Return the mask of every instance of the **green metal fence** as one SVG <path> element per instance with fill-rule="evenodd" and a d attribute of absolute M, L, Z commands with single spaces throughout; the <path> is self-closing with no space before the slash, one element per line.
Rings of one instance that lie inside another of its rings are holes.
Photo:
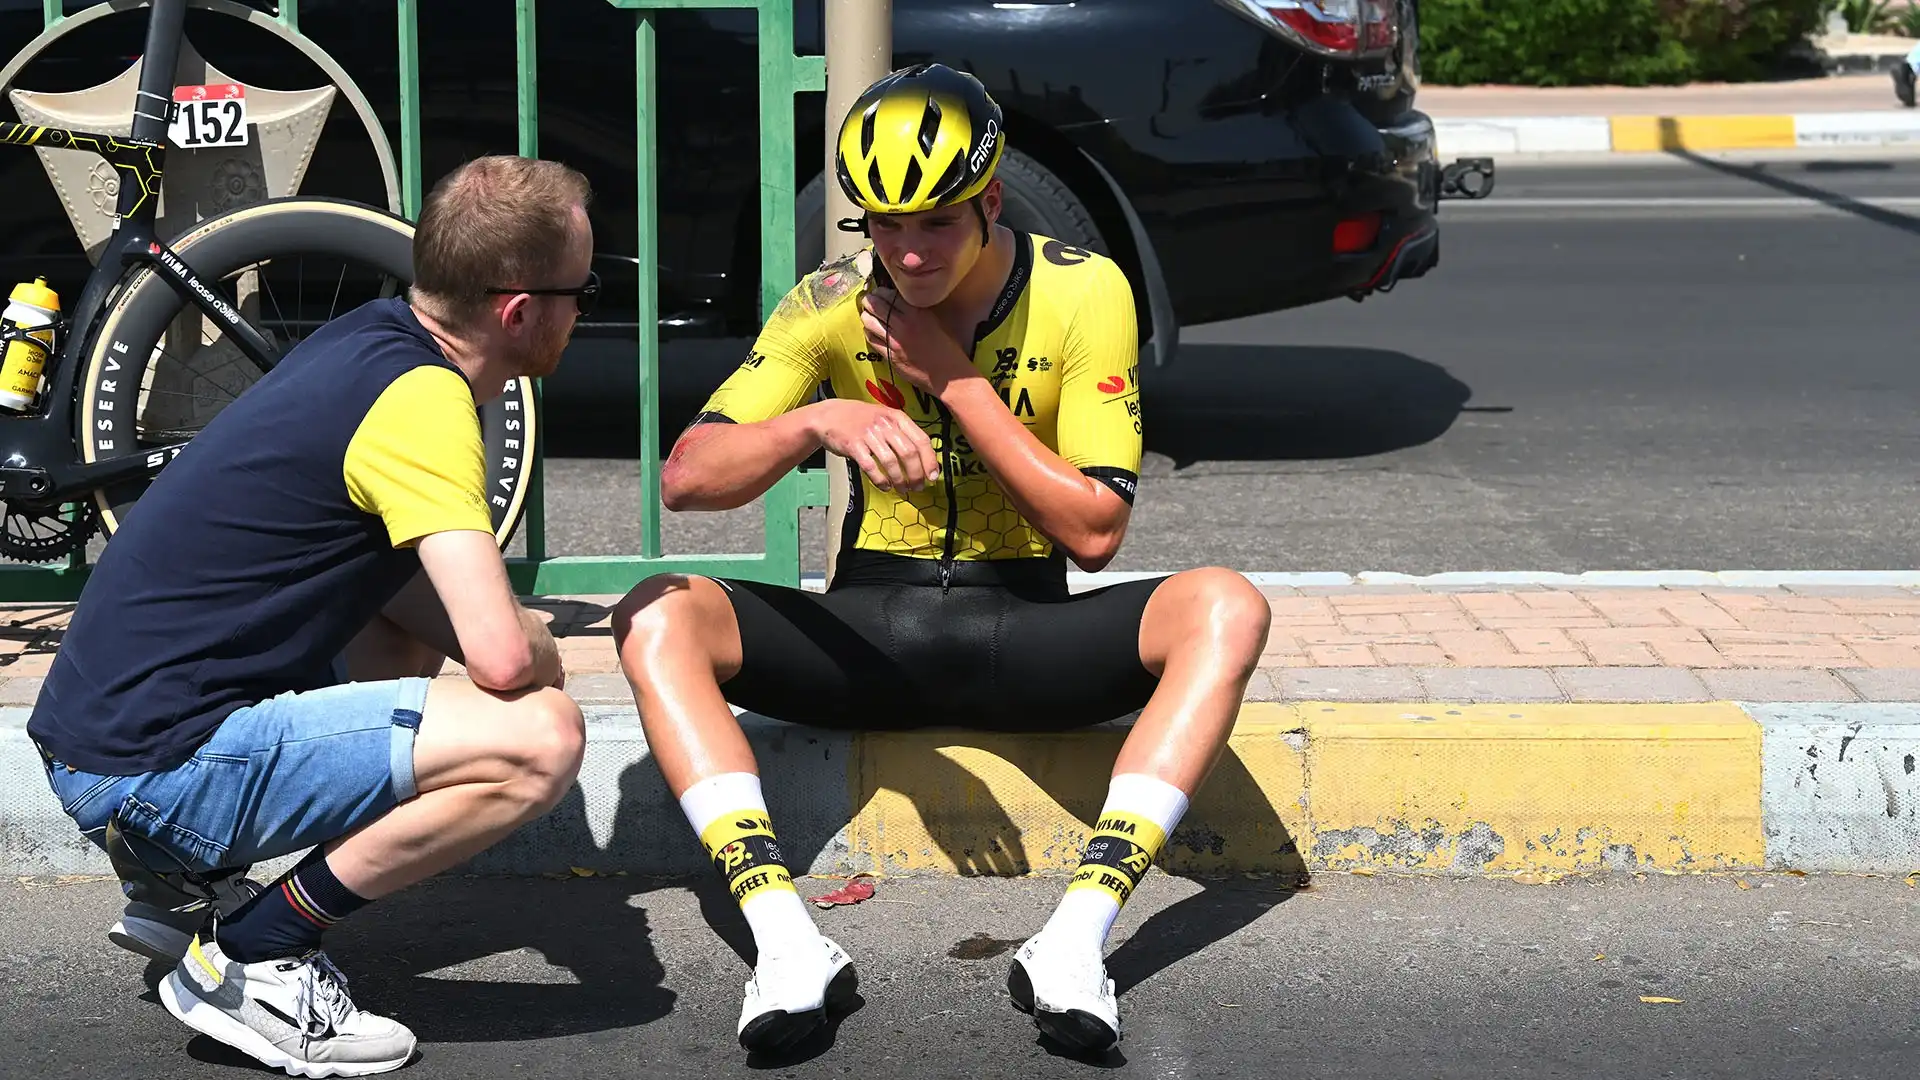
<path fill-rule="evenodd" d="M 793 94 L 825 89 L 825 57 L 794 55 L 792 0 L 607 0 L 613 7 L 635 11 L 634 55 L 637 95 L 637 185 L 633 192 L 639 223 L 636 252 L 639 275 L 637 352 L 642 531 L 639 553 L 621 555 L 555 556 L 548 553 L 544 455 L 537 445 L 522 528 L 527 555 L 508 560 L 512 579 L 522 594 L 620 594 L 645 577 L 662 572 L 715 573 L 796 585 L 800 578 L 799 512 L 827 503 L 828 482 L 820 470 L 795 470 L 764 495 L 764 551 L 753 554 L 669 554 L 662 551 L 659 433 L 659 353 L 657 282 L 656 12 L 675 9 L 733 8 L 757 11 L 760 137 L 761 317 L 767 317 L 795 279 L 794 218 L 796 147 L 792 108 Z M 418 0 L 398 0 L 399 144 L 402 213 L 416 220 L 422 197 L 418 31 Z M 537 31 L 537 0 L 516 0 L 518 153 L 531 157 L 539 154 Z M 85 562 L 78 556 L 67 566 L 22 568 L 0 575 L 0 601 L 74 598 L 85 576 Z M 298 0 L 281 0 L 277 17 L 290 32 L 299 32 Z M 43 0 L 46 26 L 63 18 L 63 0 Z"/>

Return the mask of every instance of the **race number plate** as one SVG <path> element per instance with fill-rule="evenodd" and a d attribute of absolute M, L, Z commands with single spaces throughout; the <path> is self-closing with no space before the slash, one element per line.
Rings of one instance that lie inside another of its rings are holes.
<path fill-rule="evenodd" d="M 249 143 L 249 130 L 244 86 L 236 84 L 176 86 L 173 94 L 178 109 L 169 126 L 169 140 L 180 148 L 201 148 L 219 146 L 243 146 Z"/>

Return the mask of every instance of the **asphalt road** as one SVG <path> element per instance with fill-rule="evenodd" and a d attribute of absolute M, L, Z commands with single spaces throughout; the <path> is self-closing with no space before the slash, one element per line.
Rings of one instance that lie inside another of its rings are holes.
<path fill-rule="evenodd" d="M 1211 562 L 1254 570 L 1894 569 L 1912 568 L 1920 521 L 1912 509 L 1920 454 L 1920 363 L 1916 363 L 1911 269 L 1920 237 L 1920 159 L 1838 152 L 1830 156 L 1672 159 L 1643 163 L 1503 164 L 1497 191 L 1485 202 L 1444 204 L 1441 267 L 1386 296 L 1186 329 L 1177 365 L 1144 378 L 1149 456 L 1128 542 L 1112 569 L 1166 569 Z M 569 423 L 561 453 L 593 455 L 552 462 L 552 550 L 569 554 L 633 551 L 638 543 L 639 494 L 632 460 L 633 431 L 608 432 L 583 412 Z M 741 353 L 742 342 L 670 347 L 663 379 L 668 417 L 683 418 Z M 760 515 L 750 510 L 662 519 L 668 551 L 758 551 Z M 804 533 L 813 569 L 824 535 L 815 512 Z M 627 387 L 593 389 L 625 409 Z"/>
<path fill-rule="evenodd" d="M 1153 873 L 1120 916 L 1108 965 L 1120 991 L 1125 1037 L 1119 1052 L 1096 1062 L 1066 1056 L 1009 1006 L 1003 988 L 1011 948 L 1046 917 L 1065 879 L 888 879 L 865 905 L 815 912 L 817 923 L 856 956 L 863 1000 L 828 1033 L 787 1060 L 749 1061 L 732 1038 L 746 965 L 726 943 L 745 929 L 715 888 L 625 879 L 438 880 L 365 909 L 331 934 L 330 948 L 362 1005 L 407 1021 L 422 1039 L 421 1054 L 399 1077 L 631 1078 L 700 1076 L 1037 1078 L 1118 1075 L 1190 1077 L 1723 1077 L 1759 1080 L 1906 1076 L 1920 1047 L 1920 895 L 1896 878 L 1750 876 L 1746 878 L 1617 878 L 1553 885 L 1329 876 L 1294 894 L 1269 881 L 1188 881 Z M 149 989 L 161 974 L 104 941 L 118 892 L 101 883 L 1 887 L 0 1073 L 51 1080 L 112 1075 L 203 1080 L 264 1074 L 246 1059 L 176 1023 Z M 700 915 L 702 896 L 723 919 L 718 935 Z M 834 886 L 807 879 L 809 895 Z"/>

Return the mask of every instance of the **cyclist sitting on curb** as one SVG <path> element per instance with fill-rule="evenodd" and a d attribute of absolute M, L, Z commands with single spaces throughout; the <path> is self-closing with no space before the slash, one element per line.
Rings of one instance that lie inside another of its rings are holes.
<path fill-rule="evenodd" d="M 584 729 L 546 623 L 517 603 L 488 513 L 478 408 L 515 377 L 551 374 L 593 286 L 585 178 L 554 162 L 497 156 L 467 163 L 443 179 L 426 200 L 415 237 L 412 297 L 373 301 L 319 329 L 214 419 L 153 482 L 90 576 L 29 723 L 56 797 L 86 836 L 108 848 L 131 902 L 112 936 L 120 944 L 176 965 L 159 990 L 167 1010 L 191 1027 L 286 1072 L 356 1076 L 406 1065 L 416 1040 L 404 1025 L 357 1009 L 322 946 L 322 932 L 370 902 L 466 860 L 554 806 L 570 786 L 583 754 Z M 312 848 L 296 866 L 264 892 L 236 885 L 246 865 Z M 430 679 L 449 655 L 466 665 L 468 679 Z"/>
<path fill-rule="evenodd" d="M 822 446 L 851 460 L 853 491 L 832 586 L 824 595 L 746 581 L 666 574 L 641 583 L 614 610 L 614 635 L 654 759 L 751 926 L 758 954 L 737 1031 L 749 1051 L 790 1048 L 855 988 L 848 953 L 817 932 L 775 839 L 752 752 L 728 703 L 787 722 L 869 730 L 939 726 L 1026 731 L 1080 728 L 1143 710 L 1115 763 L 1105 803 L 1076 874 L 1052 917 L 1016 954 L 1007 984 L 1016 1004 L 1059 1041 L 1093 1051 L 1116 1044 L 1121 1026 L 1102 951 L 1116 915 L 1224 748 L 1271 622 L 1267 601 L 1243 576 L 1215 567 L 1069 594 L 1065 558 L 1090 571 L 1112 560 L 1127 526 L 1142 448 L 1136 377 L 1137 326 L 1130 284 L 1110 259 L 1000 224 L 1002 115 L 976 78 L 937 64 L 900 69 L 866 89 L 842 124 L 835 163 L 840 184 L 865 215 L 873 251 L 822 266 L 787 293 L 743 365 L 720 386 L 671 453 L 662 480 L 670 509 L 731 509 L 750 502 Z M 808 404 L 824 381 L 832 396 Z"/>

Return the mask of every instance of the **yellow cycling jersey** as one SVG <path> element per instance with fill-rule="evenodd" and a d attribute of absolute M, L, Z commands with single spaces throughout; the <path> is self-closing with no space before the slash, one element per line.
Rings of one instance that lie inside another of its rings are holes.
<path fill-rule="evenodd" d="M 939 458 L 942 479 L 917 492 L 879 490 L 856 468 L 842 546 L 928 559 L 975 561 L 1050 557 L 1053 543 L 1019 514 L 940 401 L 895 374 L 868 346 L 857 301 L 866 286 L 870 251 L 823 265 L 785 294 L 746 359 L 712 395 L 694 422 L 760 422 L 807 403 L 820 391 L 837 398 L 869 400 L 903 410 L 926 431 Z M 1132 503 L 1143 448 L 1137 360 L 1138 333 L 1132 292 L 1122 270 L 1107 257 L 1038 234 L 1016 233 L 1015 260 L 1007 284 L 975 336 L 971 357 L 1013 414 L 1046 446 Z"/>

